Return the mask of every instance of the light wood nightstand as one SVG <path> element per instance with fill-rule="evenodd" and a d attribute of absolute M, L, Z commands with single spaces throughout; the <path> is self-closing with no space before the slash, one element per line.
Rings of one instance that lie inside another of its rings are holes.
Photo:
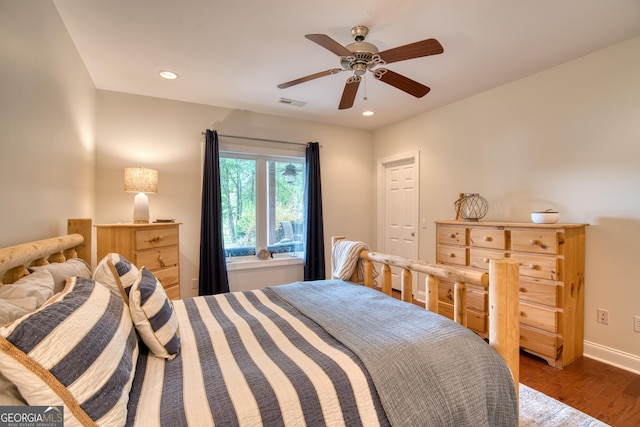
<path fill-rule="evenodd" d="M 155 223 L 141 224 L 125 223 L 96 225 L 97 233 L 97 253 L 98 261 L 108 254 L 113 252 L 118 253 L 126 258 L 139 268 L 144 267 L 151 271 L 162 284 L 169 298 L 174 299 L 180 299 L 179 248 L 179 222 L 172 223 Z"/>

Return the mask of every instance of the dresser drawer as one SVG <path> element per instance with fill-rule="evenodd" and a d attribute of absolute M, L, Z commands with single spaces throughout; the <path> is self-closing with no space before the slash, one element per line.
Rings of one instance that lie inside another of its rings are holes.
<path fill-rule="evenodd" d="M 135 250 L 142 250 L 173 245 L 177 245 L 179 240 L 178 229 L 177 227 L 158 228 L 154 227 L 152 228 L 135 230 Z"/>
<path fill-rule="evenodd" d="M 562 280 L 562 278 L 559 269 L 561 260 L 552 256 L 541 256 L 525 254 L 512 254 L 511 257 L 518 260 L 520 265 L 519 270 L 521 276 L 525 276 L 543 279 L 556 280 Z"/>
<path fill-rule="evenodd" d="M 179 253 L 177 245 L 172 247 L 167 247 L 137 252 L 135 255 L 135 259 L 134 264 L 140 267 L 144 266 L 155 274 L 155 270 L 165 268 L 171 266 L 177 266 L 179 263 Z"/>
<path fill-rule="evenodd" d="M 514 251 L 519 251 L 535 253 L 554 254 L 561 254 L 559 234 L 554 230 L 543 230 L 525 229 L 523 230 L 511 230 L 511 249 Z"/>
<path fill-rule="evenodd" d="M 477 247 L 497 249 L 506 249 L 505 231 L 500 229 L 479 227 L 470 229 L 469 239 L 471 247 Z"/>
<path fill-rule="evenodd" d="M 487 323 L 487 315 L 484 313 L 471 310 L 467 310 L 467 327 L 475 331 L 483 334 L 488 332 Z M 454 316 L 454 306 L 451 304 L 440 302 L 438 304 L 438 313 L 452 320 L 453 320 Z"/>
<path fill-rule="evenodd" d="M 179 299 L 180 297 L 180 289 L 179 284 L 176 284 L 168 288 L 165 288 L 165 292 L 167 295 L 169 299 Z"/>
<path fill-rule="evenodd" d="M 177 265 L 172 267 L 166 268 L 153 271 L 154 276 L 156 277 L 158 281 L 162 284 L 165 289 L 175 286 L 179 283 L 179 269 Z"/>
<path fill-rule="evenodd" d="M 437 228 L 437 241 L 438 245 L 466 245 L 466 227 L 446 226 L 442 226 L 438 225 Z"/>
<path fill-rule="evenodd" d="M 488 307 L 488 297 L 486 292 L 479 288 L 473 286 L 467 285 L 467 310 L 475 310 L 483 312 L 487 311 Z M 454 303 L 454 284 L 455 283 L 443 280 L 438 280 L 438 301 L 453 305 Z"/>
<path fill-rule="evenodd" d="M 554 334 L 551 334 L 531 329 L 525 326 L 521 326 L 520 331 L 520 345 L 521 347 L 539 355 L 545 356 L 553 359 L 557 359 L 559 355 L 559 350 L 561 347 L 559 337 Z"/>
<path fill-rule="evenodd" d="M 441 263 L 459 265 L 463 266 L 466 265 L 467 259 L 466 260 L 467 249 L 463 247 L 449 246 L 439 246 L 437 249 L 437 262 Z"/>
<path fill-rule="evenodd" d="M 562 305 L 560 287 L 556 285 L 551 285 L 533 282 L 529 282 L 525 280 L 520 282 L 519 293 L 519 297 L 521 301 L 526 301 L 545 305 L 553 307 L 561 307 Z"/>
<path fill-rule="evenodd" d="M 492 259 L 502 259 L 507 257 L 507 254 L 503 251 L 490 250 L 474 249 L 470 249 L 469 266 L 486 270 L 490 269 L 489 268 L 489 261 Z"/>
<path fill-rule="evenodd" d="M 544 330 L 549 332 L 556 333 L 558 329 L 559 314 L 556 310 L 526 303 L 527 302 L 520 302 L 519 311 L 519 317 L 520 323 Z"/>

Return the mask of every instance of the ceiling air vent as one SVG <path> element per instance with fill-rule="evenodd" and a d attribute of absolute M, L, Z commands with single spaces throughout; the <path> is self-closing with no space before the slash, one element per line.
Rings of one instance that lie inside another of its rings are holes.
<path fill-rule="evenodd" d="M 279 103 L 281 103 L 295 106 L 302 107 L 306 105 L 306 102 L 298 101 L 285 98 L 280 98 Z"/>

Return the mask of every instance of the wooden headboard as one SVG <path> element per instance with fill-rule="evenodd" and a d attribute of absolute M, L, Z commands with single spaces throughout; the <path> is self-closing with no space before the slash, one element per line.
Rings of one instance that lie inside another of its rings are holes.
<path fill-rule="evenodd" d="M 91 247 L 92 223 L 91 219 L 67 219 L 67 235 L 40 240 L 21 244 L 0 249 L 0 285 L 12 283 L 28 274 L 27 267 L 34 265 L 43 265 L 53 262 L 63 262 L 68 259 L 77 257 L 86 260 L 91 266 Z"/>

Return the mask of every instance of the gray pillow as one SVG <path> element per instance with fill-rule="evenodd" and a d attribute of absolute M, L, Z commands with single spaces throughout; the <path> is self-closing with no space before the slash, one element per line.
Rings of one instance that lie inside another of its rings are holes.
<path fill-rule="evenodd" d="M 9 300 L 5 299 L 0 299 L 0 326 L 13 321 L 36 309 L 36 297 L 26 297 L 24 298 L 13 299 Z"/>
<path fill-rule="evenodd" d="M 9 300 L 17 300 L 31 297 L 36 299 L 36 306 L 34 309 L 39 307 L 54 294 L 54 278 L 50 272 L 46 270 L 40 270 L 26 276 L 12 284 L 8 284 L 0 287 L 0 299 Z"/>
<path fill-rule="evenodd" d="M 54 289 L 54 293 L 58 293 L 64 288 L 67 278 L 74 277 L 80 277 L 90 279 L 91 277 L 91 270 L 89 265 L 83 259 L 77 258 L 73 258 L 61 263 L 53 263 L 41 266 L 35 266 L 29 267 L 29 271 L 36 271 L 47 270 L 52 274 L 55 284 Z"/>

